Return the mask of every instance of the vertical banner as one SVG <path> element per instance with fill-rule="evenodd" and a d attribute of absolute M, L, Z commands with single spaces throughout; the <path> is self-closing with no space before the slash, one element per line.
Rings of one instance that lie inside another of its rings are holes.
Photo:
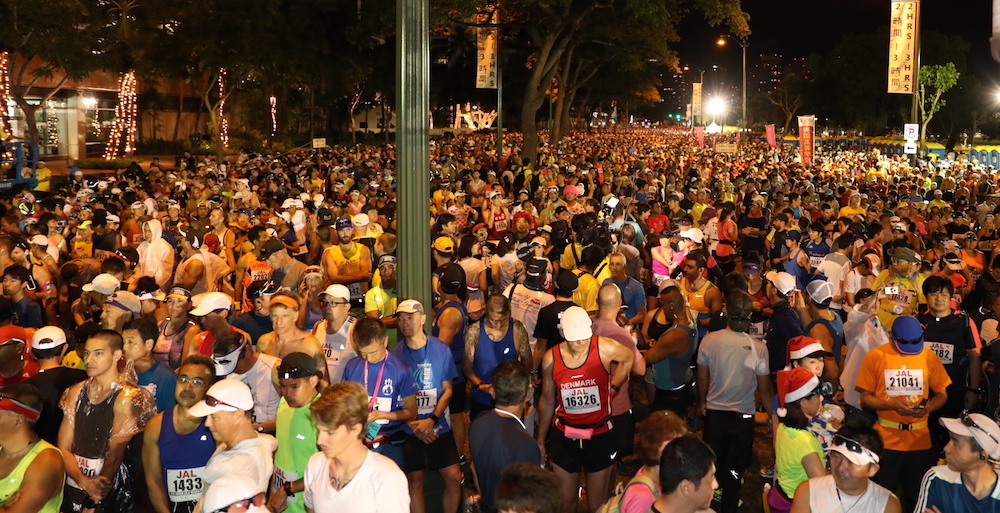
<path fill-rule="evenodd" d="M 917 18 L 919 14 L 919 0 L 892 0 L 891 7 L 888 80 L 888 93 L 905 94 L 914 94 L 917 80 L 917 48 L 916 44 Z"/>
<path fill-rule="evenodd" d="M 765 126 L 765 130 L 766 138 L 768 144 L 770 148 L 776 148 L 775 131 L 775 126 L 772 124 Z"/>
<path fill-rule="evenodd" d="M 694 128 L 695 133 L 698 143 L 698 147 L 704 147 L 704 142 L 705 128 L 700 126 Z"/>
<path fill-rule="evenodd" d="M 702 114 L 702 83 L 692 83 L 692 115 L 698 117 L 700 122 Z"/>
<path fill-rule="evenodd" d="M 477 41 L 477 63 L 476 88 L 491 89 L 497 89 L 497 45 L 498 27 L 479 27 L 476 29 Z"/>
<path fill-rule="evenodd" d="M 812 164 L 814 153 L 814 136 L 815 116 L 798 116 L 799 132 L 799 145 L 801 160 L 803 164 Z"/>

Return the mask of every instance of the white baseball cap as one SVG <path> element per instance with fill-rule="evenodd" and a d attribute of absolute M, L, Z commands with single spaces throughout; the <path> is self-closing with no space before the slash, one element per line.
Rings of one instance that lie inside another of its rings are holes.
<path fill-rule="evenodd" d="M 60 328 L 56 326 L 46 326 L 37 330 L 32 337 L 31 346 L 33 349 L 44 350 L 54 348 L 67 343 L 65 332 Z"/>
<path fill-rule="evenodd" d="M 232 298 L 226 294 L 219 292 L 212 292 L 201 295 L 195 303 L 195 307 L 190 311 L 190 315 L 200 317 L 217 310 L 223 309 L 227 310 L 232 308 L 233 304 Z"/>
<path fill-rule="evenodd" d="M 775 286 L 779 293 L 786 295 L 790 293 L 791 291 L 796 290 L 796 278 L 785 272 L 779 272 L 771 271 L 765 274 L 765 278 Z"/>
<path fill-rule="evenodd" d="M 702 243 L 704 240 L 704 234 L 702 230 L 698 228 L 689 228 L 689 229 L 680 231 L 678 234 L 679 237 L 689 239 L 697 243 Z"/>
<path fill-rule="evenodd" d="M 573 306 L 566 309 L 562 314 L 560 321 L 560 327 L 564 339 L 568 341 L 572 341 L 588 339 L 593 335 L 591 318 L 584 309 L 578 306 Z"/>
<path fill-rule="evenodd" d="M 227 474 L 218 479 L 209 486 L 204 496 L 202 509 L 206 513 L 215 513 L 228 507 L 240 501 L 250 499 L 261 493 L 253 479 L 242 474 Z"/>
<path fill-rule="evenodd" d="M 45 235 L 37 234 L 29 238 L 29 243 L 32 244 L 44 247 L 48 247 L 49 243 L 48 239 Z"/>
<path fill-rule="evenodd" d="M 114 294 L 120 287 L 120 281 L 109 273 L 103 273 L 98 275 L 89 283 L 83 285 L 82 290 L 86 292 L 95 291 L 108 296 Z"/>
<path fill-rule="evenodd" d="M 254 400 L 253 395 L 248 385 L 242 381 L 230 378 L 225 378 L 212 385 L 207 392 L 205 398 L 190 408 L 189 413 L 196 417 L 205 417 L 213 413 L 224 411 L 230 412 L 251 410 L 254 406 Z"/>
<path fill-rule="evenodd" d="M 334 298 L 350 301 L 351 297 L 349 289 L 345 286 L 341 284 L 334 284 L 327 287 L 324 291 L 320 292 L 320 295 L 328 295 Z"/>

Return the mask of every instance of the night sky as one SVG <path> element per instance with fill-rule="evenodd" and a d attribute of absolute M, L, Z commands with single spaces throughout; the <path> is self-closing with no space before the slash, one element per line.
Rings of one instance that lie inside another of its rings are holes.
<path fill-rule="evenodd" d="M 748 50 L 748 65 L 753 65 L 760 53 L 776 53 L 786 57 L 805 57 L 814 51 L 821 53 L 828 52 L 842 36 L 851 33 L 868 33 L 889 23 L 889 0 L 839 0 L 820 2 L 809 0 L 776 1 L 772 0 L 743 0 L 743 8 L 750 16 L 750 46 Z M 1000 64 L 995 63 L 989 55 L 992 1 L 988 0 L 922 0 L 921 5 L 922 28 L 962 36 L 973 45 L 968 56 L 968 69 L 981 78 L 1000 82 Z M 682 63 L 705 68 L 718 64 L 738 69 L 740 64 L 738 46 L 718 47 L 715 42 L 720 34 L 726 33 L 725 27 L 710 27 L 697 12 L 692 12 L 684 21 L 680 29 L 681 41 L 674 44 Z"/>

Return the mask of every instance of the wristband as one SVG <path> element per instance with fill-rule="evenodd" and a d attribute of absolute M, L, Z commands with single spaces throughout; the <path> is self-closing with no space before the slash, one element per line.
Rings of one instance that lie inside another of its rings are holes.
<path fill-rule="evenodd" d="M 292 483 L 290 482 L 286 482 L 282 487 L 282 488 L 286 495 L 286 497 L 294 497 L 295 493 L 292 490 Z"/>
<path fill-rule="evenodd" d="M 431 413 L 428 418 L 429 418 L 436 424 L 439 420 L 439 416 L 433 413 Z"/>
<path fill-rule="evenodd" d="M 612 389 L 617 393 L 618 392 L 620 392 L 620 386 L 613 384 L 609 387 Z"/>

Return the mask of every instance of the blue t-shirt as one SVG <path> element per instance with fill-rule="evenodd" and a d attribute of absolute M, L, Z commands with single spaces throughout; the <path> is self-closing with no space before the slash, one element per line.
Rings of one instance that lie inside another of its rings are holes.
<path fill-rule="evenodd" d="M 980 500 L 975 499 L 963 483 L 961 473 L 951 470 L 945 465 L 932 467 L 924 476 L 922 483 L 917 506 L 914 511 L 922 511 L 935 505 L 942 512 L 1000 513 L 1000 486 L 995 485 L 991 493 Z"/>
<path fill-rule="evenodd" d="M 370 364 L 360 357 L 354 357 L 348 362 L 343 375 L 343 381 L 353 381 L 361 384 L 365 387 L 370 399 L 375 396 L 376 408 L 380 411 L 389 412 L 401 410 L 403 406 L 403 398 L 416 395 L 417 388 L 409 368 L 393 353 L 389 352 L 381 362 Z M 380 436 L 393 434 L 400 430 L 402 423 L 398 421 L 377 421 L 383 425 L 379 432 Z M 385 368 L 379 383 L 379 370 Z M 368 375 L 366 380 L 366 369 Z"/>
<path fill-rule="evenodd" d="M 630 319 L 634 317 L 638 314 L 638 309 L 646 306 L 645 290 L 639 282 L 629 276 L 624 283 L 613 282 L 613 278 L 607 278 L 603 284 L 614 283 L 621 290 L 623 306 L 626 306 L 625 313 L 626 317 Z"/>
<path fill-rule="evenodd" d="M 427 344 L 423 348 L 414 350 L 407 346 L 404 339 L 400 340 L 391 350 L 403 363 L 407 365 L 413 374 L 417 389 L 417 396 L 418 420 L 428 418 L 435 408 L 443 393 L 441 382 L 454 380 L 457 376 L 457 372 L 449 347 L 437 338 L 432 336 L 428 336 Z M 440 433 L 447 432 L 450 428 L 448 421 L 448 409 L 435 424 L 435 429 Z M 412 434 L 412 429 L 408 426 L 404 426 L 405 433 Z"/>
<path fill-rule="evenodd" d="M 137 375 L 139 386 L 148 390 L 154 397 L 158 412 L 162 412 L 175 406 L 176 402 L 174 394 L 177 380 L 177 375 L 167 367 L 161 363 L 154 360 L 154 364 L 146 371 Z"/>

